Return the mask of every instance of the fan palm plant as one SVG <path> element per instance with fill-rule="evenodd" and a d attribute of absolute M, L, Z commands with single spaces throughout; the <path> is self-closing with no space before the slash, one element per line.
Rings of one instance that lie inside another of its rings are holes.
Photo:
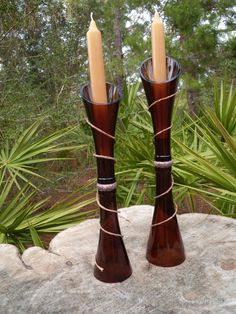
<path fill-rule="evenodd" d="M 2 188 L 0 194 L 0 243 L 7 243 L 16 245 L 22 252 L 27 246 L 34 244 L 36 246 L 45 247 L 40 237 L 41 235 L 49 233 L 56 233 L 74 225 L 87 218 L 90 218 L 94 216 L 94 209 L 84 212 L 80 210 L 85 206 L 90 205 L 94 202 L 94 197 L 92 192 L 84 193 L 73 197 L 71 195 L 45 210 L 45 206 L 47 199 L 35 203 L 33 197 L 35 196 L 36 190 L 32 191 L 32 187 L 28 184 L 25 185 L 13 195 L 11 192 L 16 178 L 8 178 L 7 182 L 0 180 L 0 187 Z"/>
<path fill-rule="evenodd" d="M 219 90 L 218 85 L 219 84 L 215 83 L 214 90 L 214 110 L 217 117 L 227 131 L 230 135 L 234 134 L 236 127 L 236 89 L 234 88 L 233 81 L 228 91 L 226 82 L 226 78 L 225 80 L 220 82 L 220 88 Z M 213 125 L 211 119 L 210 118 L 209 122 L 212 128 L 216 130 L 217 132 L 217 127 L 216 129 L 214 122 Z"/>
<path fill-rule="evenodd" d="M 118 120 L 116 132 L 117 143 L 116 148 L 117 168 L 117 177 L 119 182 L 118 189 L 118 199 L 123 206 L 128 206 L 134 204 L 140 204 L 148 200 L 152 194 L 152 189 L 148 189 L 150 176 L 152 180 L 153 175 L 151 170 L 152 166 L 153 151 L 153 147 L 151 140 L 152 127 L 149 120 L 150 118 L 147 107 L 138 95 L 140 83 L 137 83 L 132 85 L 126 86 L 124 98 L 121 104 Z"/>
<path fill-rule="evenodd" d="M 0 174 L 8 179 L 9 176 L 14 179 L 14 183 L 20 188 L 20 182 L 28 183 L 37 189 L 37 188 L 32 179 L 33 177 L 44 178 L 38 173 L 37 168 L 40 164 L 62 159 L 64 158 L 58 158 L 54 156 L 50 157 L 48 156 L 56 153 L 69 150 L 80 150 L 86 147 L 86 145 L 76 145 L 72 146 L 68 145 L 66 136 L 73 131 L 73 128 L 68 128 L 57 131 L 45 136 L 39 136 L 39 128 L 43 121 L 40 120 L 35 122 L 21 134 L 19 138 L 11 145 L 7 142 L 2 148 L 0 152 Z"/>
<path fill-rule="evenodd" d="M 94 201 L 93 191 L 88 192 L 88 186 L 82 187 L 73 194 L 68 195 L 65 199 L 58 201 L 54 206 L 47 207 L 47 198 L 36 203 L 35 196 L 39 191 L 38 187 L 43 180 L 47 179 L 38 173 L 37 169 L 38 165 L 52 161 L 66 159 L 64 158 L 50 157 L 50 155 L 68 150 L 77 150 L 85 148 L 87 145 L 68 145 L 67 141 L 65 136 L 75 130 L 70 128 L 58 131 L 46 136 L 39 136 L 39 127 L 42 122 L 35 122 L 18 138 L 12 146 L 8 143 L 1 149 L 0 156 L 0 243 L 9 243 L 17 245 L 22 252 L 29 245 L 44 246 L 40 236 L 46 233 L 55 233 L 78 223 L 82 220 L 94 216 L 94 210 L 91 206 Z M 90 210 L 82 211 L 83 207 L 90 205 Z"/>
<path fill-rule="evenodd" d="M 204 143 L 204 150 L 199 148 L 195 149 L 189 147 L 181 141 L 175 138 L 173 140 L 178 147 L 181 148 L 181 152 L 176 156 L 176 172 L 183 171 L 188 175 L 192 175 L 195 180 L 193 185 L 185 182 L 179 182 L 177 184 L 203 196 L 208 203 L 222 214 L 234 216 L 236 205 L 236 148 L 235 139 L 228 132 L 213 111 L 207 111 L 207 121 L 211 120 L 218 132 L 216 134 L 206 122 L 199 119 L 194 123 L 197 131 L 197 137 L 199 142 Z M 224 141 L 220 140 L 224 137 Z"/>

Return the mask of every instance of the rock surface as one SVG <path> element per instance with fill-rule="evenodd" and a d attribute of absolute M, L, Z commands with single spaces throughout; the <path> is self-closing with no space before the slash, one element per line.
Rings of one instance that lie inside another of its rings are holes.
<path fill-rule="evenodd" d="M 121 210 L 120 223 L 125 243 L 133 269 L 133 275 L 123 283 L 113 284 L 107 284 L 97 281 L 93 276 L 94 257 L 96 252 L 99 227 L 97 219 L 86 221 L 75 227 L 66 230 L 57 235 L 51 242 L 49 252 L 37 247 L 27 249 L 22 256 L 13 245 L 0 245 L 0 314 L 51 313 L 112 313 L 128 314 L 137 313 L 202 314 L 215 313 L 213 314 L 236 313 L 236 221 L 232 219 L 210 215 L 200 214 L 185 214 L 178 217 L 187 257 L 185 262 L 177 267 L 169 268 L 163 268 L 149 265 L 145 258 L 146 245 L 152 215 L 153 207 L 149 206 L 135 206 Z"/>

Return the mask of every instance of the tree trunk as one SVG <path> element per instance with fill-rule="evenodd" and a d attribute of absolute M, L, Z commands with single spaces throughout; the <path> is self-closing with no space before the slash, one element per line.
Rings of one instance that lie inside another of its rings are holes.
<path fill-rule="evenodd" d="M 121 12 L 118 6 L 113 9 L 113 14 L 114 18 L 113 22 L 114 36 L 114 57 L 116 61 L 117 66 L 116 68 L 117 74 L 115 77 L 115 82 L 117 86 L 118 91 L 123 98 L 124 92 L 124 74 L 123 61 L 122 42 L 122 38 L 121 21 L 122 17 L 121 16 Z"/>
<path fill-rule="evenodd" d="M 187 92 L 187 101 L 190 115 L 193 117 L 194 117 L 199 114 L 200 110 L 199 98 L 200 94 L 199 90 L 188 89 Z"/>

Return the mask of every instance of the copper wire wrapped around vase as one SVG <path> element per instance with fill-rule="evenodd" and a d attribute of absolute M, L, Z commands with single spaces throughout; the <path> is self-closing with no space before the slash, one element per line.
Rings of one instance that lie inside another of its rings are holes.
<path fill-rule="evenodd" d="M 152 68 L 152 58 L 146 60 L 141 64 L 140 73 L 148 104 L 151 115 L 154 131 L 155 159 L 154 164 L 156 171 L 156 190 L 155 205 L 152 223 L 147 246 L 147 251 L 146 256 L 149 262 L 155 265 L 167 267 L 175 266 L 181 263 L 185 260 L 184 248 L 176 216 L 177 208 L 174 203 L 172 194 L 173 180 L 171 173 L 171 167 L 172 165 L 170 139 L 172 126 L 171 121 L 173 106 L 177 89 L 178 80 L 180 73 L 180 65 L 173 59 L 167 56 L 167 81 L 161 82 L 153 81 Z"/>
<path fill-rule="evenodd" d="M 114 168 L 115 161 L 114 156 L 115 129 L 117 117 L 119 101 L 120 99 L 115 87 L 107 82 L 107 95 L 108 103 L 104 104 L 100 104 L 92 102 L 90 86 L 83 86 L 81 90 L 81 96 L 83 100 L 88 119 L 87 121 L 92 130 L 96 153 L 95 155 L 97 162 L 97 189 L 98 187 L 97 201 L 100 208 L 100 230 L 99 241 L 95 260 L 94 275 L 98 280 L 109 283 L 121 282 L 126 279 L 131 275 L 132 271 L 119 226 L 116 199 L 116 184 Z"/>

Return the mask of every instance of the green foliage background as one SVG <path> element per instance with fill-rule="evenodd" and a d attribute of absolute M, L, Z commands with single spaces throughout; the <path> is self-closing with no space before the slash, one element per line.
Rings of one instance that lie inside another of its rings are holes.
<path fill-rule="evenodd" d="M 107 1 L 103 0 L 2 0 L 0 4 L 0 209 L 0 242 L 16 243 L 22 250 L 31 243 L 42 245 L 40 237 L 43 233 L 59 231 L 87 217 L 80 212 L 84 205 L 90 207 L 94 199 L 93 188 L 89 187 L 74 197 L 54 206 L 46 202 L 47 197 L 60 186 L 73 191 L 84 180 L 82 176 L 95 179 L 95 163 L 92 157 L 93 144 L 90 131 L 84 120 L 84 111 L 79 94 L 81 85 L 88 81 L 88 68 L 86 44 L 86 36 L 92 11 L 99 28 L 102 32 L 107 80 L 114 82 L 120 87 L 124 97 L 120 107 L 117 129 L 116 155 L 117 159 L 118 198 L 120 206 L 153 202 L 154 190 L 152 127 L 143 92 L 138 80 L 140 62 L 151 55 L 150 25 L 155 9 L 159 11 L 165 24 L 167 53 L 179 61 L 182 67 L 181 92 L 176 101 L 173 123 L 172 151 L 175 162 L 173 172 L 176 184 L 174 189 L 175 199 L 180 206 L 189 210 L 199 210 L 199 199 L 204 200 L 204 204 L 216 213 L 234 216 L 236 193 L 235 173 L 236 155 L 235 140 L 236 118 L 236 96 L 233 81 L 236 72 L 235 1 L 193 0 L 164 0 L 160 1 L 128 0 Z M 42 179 L 49 166 L 51 181 Z M 25 134 L 31 134 L 23 146 L 21 141 Z M 35 142 L 39 135 L 45 145 L 41 151 L 40 140 Z M 63 159 L 63 166 L 57 167 L 58 159 Z M 76 159 L 76 166 L 72 166 L 71 158 Z M 47 142 L 46 138 L 55 140 L 55 144 Z M 14 212 L 10 213 L 14 204 L 18 204 Z M 73 149 L 75 142 L 81 149 Z M 70 132 L 64 130 L 76 125 Z M 92 175 L 87 174 L 91 169 Z"/>
<path fill-rule="evenodd" d="M 0 89 L 1 93 L 0 110 L 1 138 L 14 138 L 17 133 L 40 117 L 46 117 L 46 123 L 45 128 L 53 130 L 57 127 L 64 127 L 80 121 L 80 100 L 78 96 L 81 85 L 88 80 L 88 69 L 86 45 L 86 34 L 90 19 L 90 13 L 93 12 L 98 26 L 102 32 L 106 64 L 107 80 L 116 81 L 121 76 L 130 82 L 138 77 L 138 67 L 141 61 L 150 55 L 151 48 L 150 37 L 150 24 L 155 8 L 160 12 L 166 27 L 166 37 L 167 53 L 178 60 L 182 64 L 183 74 L 183 87 L 186 93 L 188 105 L 192 111 L 198 111 L 199 102 L 205 99 L 209 93 L 208 86 L 213 77 L 222 77 L 227 70 L 229 80 L 235 75 L 235 7 L 233 1 L 198 1 L 183 0 L 179 1 L 151 1 L 135 0 L 102 1 L 56 0 L 49 1 L 37 0 L 2 0 L 0 6 Z M 114 20 L 118 22 L 118 35 L 115 31 Z M 120 31 L 121 41 L 116 41 Z"/>

